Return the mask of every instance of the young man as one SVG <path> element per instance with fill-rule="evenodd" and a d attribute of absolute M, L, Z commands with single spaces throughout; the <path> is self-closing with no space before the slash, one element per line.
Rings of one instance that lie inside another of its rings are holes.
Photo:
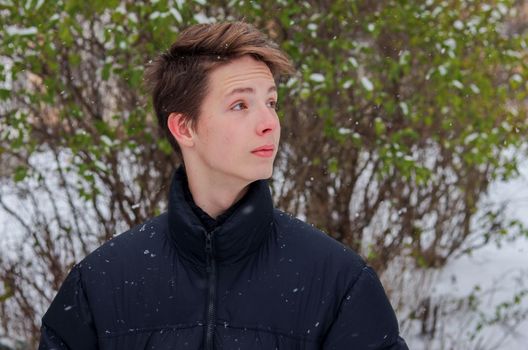
<path fill-rule="evenodd" d="M 399 335 L 397 320 L 377 276 L 359 256 L 322 232 L 274 208 L 266 179 L 271 177 L 280 137 L 280 126 L 276 111 L 277 95 L 276 78 L 293 70 L 286 56 L 260 32 L 248 24 L 235 22 L 194 26 L 184 31 L 170 49 L 158 57 L 147 70 L 146 78 L 152 90 L 154 106 L 160 122 L 176 150 L 182 154 L 184 165 L 176 171 L 170 190 L 168 212 L 116 237 L 93 252 L 72 270 L 44 317 L 40 349 L 408 349 Z"/>

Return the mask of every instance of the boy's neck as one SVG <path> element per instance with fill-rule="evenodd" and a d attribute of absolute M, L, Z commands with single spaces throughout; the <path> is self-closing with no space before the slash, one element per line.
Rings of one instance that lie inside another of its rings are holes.
<path fill-rule="evenodd" d="M 186 169 L 187 179 L 190 192 L 196 205 L 209 215 L 211 218 L 215 219 L 226 211 L 246 194 L 249 184 L 245 184 L 227 179 L 223 179 L 219 176 L 212 174 L 206 174 L 195 169 Z"/>

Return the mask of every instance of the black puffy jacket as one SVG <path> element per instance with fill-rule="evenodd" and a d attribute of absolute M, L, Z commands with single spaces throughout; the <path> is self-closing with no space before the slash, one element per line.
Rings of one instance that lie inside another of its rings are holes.
<path fill-rule="evenodd" d="M 274 208 L 267 181 L 255 181 L 222 224 L 208 231 L 186 198 L 186 178 L 181 168 L 174 177 L 170 192 L 168 213 L 163 214 L 114 238 L 100 247 L 72 269 L 43 319 L 40 349 L 255 349 L 408 349 L 399 335 L 397 320 L 378 278 L 359 256 L 319 230 Z"/>

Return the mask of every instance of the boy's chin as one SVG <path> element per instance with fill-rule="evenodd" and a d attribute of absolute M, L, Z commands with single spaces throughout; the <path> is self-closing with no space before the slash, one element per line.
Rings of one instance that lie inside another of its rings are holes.
<path fill-rule="evenodd" d="M 266 180 L 272 177 L 273 173 L 273 167 L 271 167 L 267 169 L 263 168 L 264 169 L 253 169 L 253 171 L 251 171 L 251 174 L 248 174 L 247 179 L 251 182 L 259 180 Z"/>

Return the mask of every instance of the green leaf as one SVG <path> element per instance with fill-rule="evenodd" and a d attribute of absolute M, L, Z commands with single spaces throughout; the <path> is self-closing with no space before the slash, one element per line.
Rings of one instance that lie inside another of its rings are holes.
<path fill-rule="evenodd" d="M 28 171 L 27 167 L 21 166 L 17 166 L 14 173 L 13 178 L 15 182 L 20 182 L 24 180 L 27 176 L 28 175 Z"/>

